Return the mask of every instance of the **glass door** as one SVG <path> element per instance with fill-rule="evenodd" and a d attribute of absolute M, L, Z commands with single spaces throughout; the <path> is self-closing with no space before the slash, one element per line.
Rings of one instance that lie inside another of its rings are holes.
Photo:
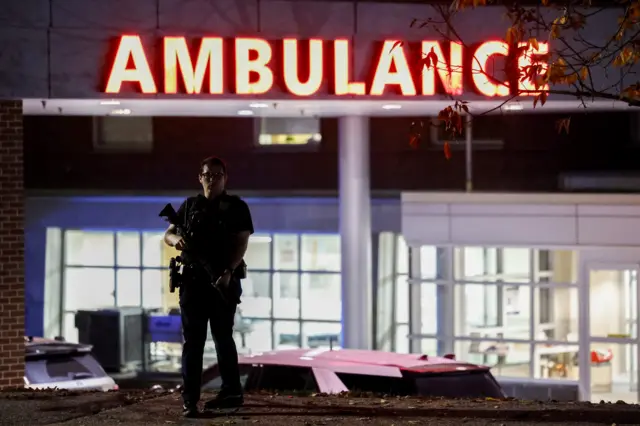
<path fill-rule="evenodd" d="M 587 381 L 591 401 L 598 402 L 603 400 L 614 402 L 621 400 L 631 404 L 639 402 L 638 387 L 638 304 L 637 278 L 640 265 L 633 263 L 626 264 L 604 263 L 589 263 L 586 269 L 587 288 L 588 292 L 586 308 L 587 344 L 582 346 L 581 355 L 578 361 L 581 379 Z M 581 367 L 585 364 L 589 366 L 587 370 Z"/>

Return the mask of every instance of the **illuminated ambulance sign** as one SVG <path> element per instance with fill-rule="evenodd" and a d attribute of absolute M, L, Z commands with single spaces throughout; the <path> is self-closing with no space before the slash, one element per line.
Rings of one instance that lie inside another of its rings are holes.
<path fill-rule="evenodd" d="M 466 86 L 479 94 L 489 97 L 504 97 L 514 94 L 513 82 L 496 80 L 486 71 L 491 60 L 509 56 L 509 45 L 503 41 L 489 41 L 481 43 L 465 54 L 463 44 L 455 42 L 422 41 L 415 55 L 411 55 L 411 49 L 396 40 L 383 40 L 379 54 L 373 58 L 370 81 L 358 81 L 353 78 L 350 41 L 345 39 L 329 40 L 300 40 L 288 38 L 274 42 L 258 38 L 237 38 L 230 40 L 217 37 L 203 37 L 195 40 L 170 36 L 162 38 L 160 62 L 156 73 L 152 72 L 141 38 L 136 35 L 125 35 L 120 37 L 110 63 L 105 92 L 111 94 L 122 93 L 124 84 L 146 94 L 205 94 L 268 95 L 277 87 L 295 96 L 310 97 L 322 91 L 339 96 L 378 96 L 395 93 L 408 97 L 431 96 L 438 94 L 463 95 Z M 538 56 L 548 54 L 548 44 L 540 42 L 537 50 L 520 43 L 517 62 L 520 69 L 532 65 Z M 519 90 L 534 91 L 533 83 L 526 78 L 516 82 Z"/>

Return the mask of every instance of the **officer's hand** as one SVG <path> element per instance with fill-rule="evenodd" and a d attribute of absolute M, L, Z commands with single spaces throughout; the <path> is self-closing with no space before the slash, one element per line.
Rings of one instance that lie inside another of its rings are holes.
<path fill-rule="evenodd" d="M 185 247 L 185 242 L 183 238 L 179 236 L 176 236 L 174 242 L 173 246 L 178 250 L 183 250 Z"/>

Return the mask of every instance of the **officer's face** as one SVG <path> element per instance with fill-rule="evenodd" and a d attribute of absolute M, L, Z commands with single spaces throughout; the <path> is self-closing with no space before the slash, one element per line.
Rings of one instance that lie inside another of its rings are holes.
<path fill-rule="evenodd" d="M 224 189 L 226 182 L 227 177 L 223 170 L 219 165 L 215 165 L 211 167 L 205 165 L 200 173 L 199 180 L 202 185 L 204 190 L 216 193 L 216 192 L 220 192 Z"/>

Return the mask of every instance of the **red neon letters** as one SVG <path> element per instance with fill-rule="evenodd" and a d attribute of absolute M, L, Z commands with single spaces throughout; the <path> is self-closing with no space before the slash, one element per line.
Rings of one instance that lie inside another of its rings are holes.
<path fill-rule="evenodd" d="M 422 41 L 420 49 L 423 57 L 433 51 L 438 63 L 425 64 L 422 70 L 412 70 L 407 48 L 395 40 L 385 40 L 373 71 L 370 84 L 353 80 L 351 60 L 350 41 L 346 39 L 327 41 L 316 39 L 301 41 L 294 38 L 285 38 L 279 42 L 277 58 L 274 52 L 274 45 L 265 39 L 255 38 L 236 38 L 231 45 L 219 37 L 201 37 L 193 55 L 185 37 L 166 36 L 162 39 L 163 55 L 161 66 L 163 73 L 163 83 L 157 83 L 151 70 L 141 38 L 136 35 L 120 36 L 118 47 L 112 62 L 105 89 L 105 93 L 116 94 L 121 92 L 124 83 L 134 83 L 143 94 L 168 93 L 223 95 L 227 84 L 233 86 L 232 93 L 240 95 L 255 95 L 268 94 L 277 80 L 281 81 L 286 91 L 300 97 L 314 96 L 325 84 L 328 91 L 337 95 L 364 96 L 382 96 L 392 87 L 404 96 L 432 96 L 436 94 L 437 78 L 446 94 L 460 95 L 464 92 L 463 75 L 470 71 L 474 89 L 486 97 L 508 96 L 511 92 L 509 81 L 501 82 L 491 77 L 487 68 L 492 59 L 509 55 L 509 45 L 502 41 L 488 41 L 478 46 L 469 59 L 465 59 L 462 43 L 450 42 L 445 55 L 442 42 L 428 40 Z M 534 64 L 537 56 L 548 53 L 548 43 L 539 43 L 537 52 L 531 47 L 518 57 L 518 67 L 523 68 Z M 520 81 L 517 89 L 528 91 L 536 90 L 532 81 Z M 234 65 L 228 68 L 227 58 L 233 58 Z M 332 79 L 327 79 L 326 70 L 331 74 Z M 305 45 L 305 53 L 301 53 L 301 45 Z M 234 75 L 226 75 L 232 68 Z M 326 67 L 328 61 L 332 66 Z"/>

